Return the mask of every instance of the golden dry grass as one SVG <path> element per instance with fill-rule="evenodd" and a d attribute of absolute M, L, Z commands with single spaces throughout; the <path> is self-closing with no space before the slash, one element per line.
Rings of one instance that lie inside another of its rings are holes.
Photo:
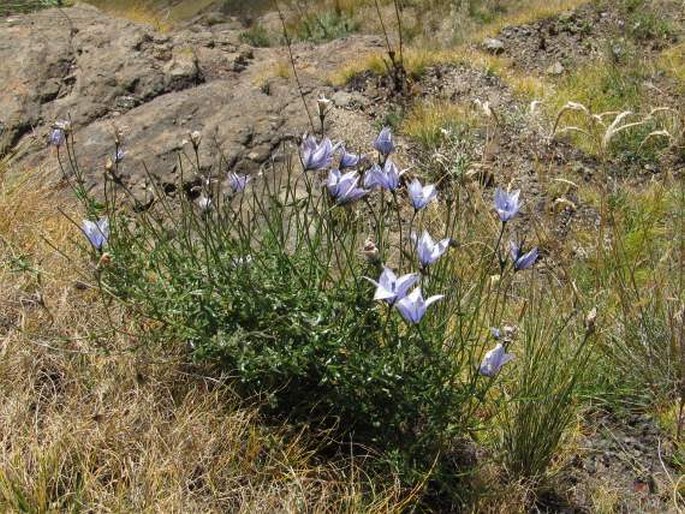
<path fill-rule="evenodd" d="M 672 77 L 677 80 L 682 91 L 685 91 L 685 43 L 682 43 L 666 50 L 662 54 L 658 65 Z"/>
<path fill-rule="evenodd" d="M 402 122 L 402 132 L 409 137 L 413 138 L 427 147 L 437 146 L 441 140 L 452 132 L 476 124 L 480 119 L 473 106 L 443 101 L 426 102 L 415 105 Z"/>
<path fill-rule="evenodd" d="M 92 4 L 110 15 L 128 20 L 134 23 L 149 25 L 159 32 L 166 32 L 172 29 L 175 19 L 172 19 L 172 13 L 171 9 L 164 11 L 153 6 L 150 2 L 142 1 L 133 2 L 126 0 L 89 0 L 88 3 Z"/>
<path fill-rule="evenodd" d="M 353 460 L 317 466 L 302 434 L 291 434 L 284 428 L 269 428 L 259 421 L 256 407 L 239 407 L 227 384 L 202 376 L 184 363 L 177 343 L 166 340 L 162 346 L 138 348 L 141 342 L 126 331 L 138 328 L 121 306 L 106 306 L 93 284 L 93 267 L 77 228 L 65 217 L 81 220 L 80 209 L 51 170 L 10 170 L 0 165 L 0 389 L 4 397 L 0 409 L 0 511 L 45 512 L 84 510 L 95 512 L 390 512 L 400 509 L 401 490 L 391 487 L 369 492 L 369 480 Z M 113 333 L 109 319 L 121 330 Z"/>

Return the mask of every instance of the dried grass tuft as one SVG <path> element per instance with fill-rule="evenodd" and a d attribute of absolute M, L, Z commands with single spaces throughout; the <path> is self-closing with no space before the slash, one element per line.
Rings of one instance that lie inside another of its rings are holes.
<path fill-rule="evenodd" d="M 361 465 L 352 459 L 317 465 L 304 434 L 291 434 L 286 427 L 268 427 L 259 419 L 256 406 L 239 406 L 228 385 L 188 368 L 176 343 L 165 340 L 164 348 L 140 347 L 140 342 L 126 333 L 131 323 L 123 308 L 106 304 L 90 285 L 93 269 L 77 228 L 67 217 L 80 221 L 79 209 L 59 181 L 40 170 L 7 170 L 6 162 L 0 164 L 0 354 L 0 389 L 4 396 L 0 408 L 0 511 L 67 511 L 76 510 L 130 512 L 296 512 L 304 509 L 319 512 L 360 511 L 386 512 L 398 509 L 404 493 L 388 480 L 372 486 Z M 122 330 L 112 332 L 110 319 Z"/>

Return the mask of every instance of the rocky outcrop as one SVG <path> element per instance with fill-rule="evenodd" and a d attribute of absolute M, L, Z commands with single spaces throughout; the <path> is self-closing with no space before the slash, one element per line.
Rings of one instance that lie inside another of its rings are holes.
<path fill-rule="evenodd" d="M 253 49 L 240 42 L 241 25 L 231 18 L 221 23 L 196 25 L 168 34 L 157 33 L 150 27 L 112 18 L 92 7 L 79 6 L 67 9 L 51 10 L 0 20 L 0 119 L 2 124 L 1 149 L 6 151 L 30 133 L 45 139 L 54 120 L 71 118 L 80 164 L 93 183 L 101 176 L 106 156 L 113 151 L 115 130 L 123 131 L 126 157 L 122 167 L 124 178 L 133 189 L 144 188 L 149 172 L 167 182 L 179 174 L 179 156 L 190 131 L 202 133 L 201 161 L 223 171 L 234 169 L 250 172 L 260 167 L 284 139 L 298 135 L 309 126 L 300 96 L 289 75 L 289 65 L 283 49 Z M 303 89 L 312 104 L 317 93 L 333 94 L 332 89 L 324 85 L 326 70 L 362 53 L 379 49 L 378 38 L 360 37 L 316 47 L 303 45 L 295 51 Z M 32 163 L 46 162 L 50 152 L 45 148 L 29 157 Z"/>

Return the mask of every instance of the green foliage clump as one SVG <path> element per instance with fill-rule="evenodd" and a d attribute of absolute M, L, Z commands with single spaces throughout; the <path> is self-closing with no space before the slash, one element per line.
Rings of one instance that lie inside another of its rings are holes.
<path fill-rule="evenodd" d="M 359 27 L 359 23 L 344 12 L 330 11 L 325 11 L 322 13 L 314 12 L 300 18 L 294 28 L 295 33 L 298 39 L 318 43 L 332 40 L 347 36 L 357 31 Z"/>
<path fill-rule="evenodd" d="M 41 9 L 53 7 L 60 7 L 65 6 L 69 3 L 64 0 L 6 0 L 0 6 L 0 16 L 7 16 L 14 13 L 18 13 L 29 12 Z"/>
<path fill-rule="evenodd" d="M 645 0 L 623 0 L 621 7 L 628 17 L 627 24 L 628 33 L 631 37 L 640 42 L 651 41 L 664 42 L 673 38 L 675 31 L 667 16 L 657 11 Z"/>
<path fill-rule="evenodd" d="M 420 328 L 407 326 L 388 304 L 373 301 L 374 287 L 365 277 L 377 278 L 382 268 L 360 257 L 362 222 L 355 209 L 333 206 L 325 195 L 310 191 L 309 177 L 300 177 L 309 192 L 304 199 L 286 170 L 285 187 L 273 187 L 269 179 L 220 206 L 212 213 L 198 213 L 194 204 L 185 200 L 175 221 L 158 222 L 150 215 L 136 221 L 113 217 L 110 244 L 112 263 L 102 278 L 115 295 L 136 306 L 144 316 L 157 321 L 168 339 L 186 342 L 193 360 L 207 363 L 235 378 L 235 386 L 246 398 L 261 394 L 267 401 L 267 412 L 354 439 L 355 444 L 383 452 L 406 477 L 427 472 L 449 442 L 464 435 L 476 420 L 464 414 L 490 385 L 477 375 L 476 358 L 482 347 L 472 326 L 462 334 L 448 328 L 446 314 L 422 321 Z M 437 268 L 429 287 L 436 290 L 444 287 L 447 273 Z"/>
<path fill-rule="evenodd" d="M 264 26 L 259 24 L 255 24 L 240 34 L 240 40 L 243 42 L 255 47 L 267 47 L 271 46 L 272 42 L 270 35 Z"/>

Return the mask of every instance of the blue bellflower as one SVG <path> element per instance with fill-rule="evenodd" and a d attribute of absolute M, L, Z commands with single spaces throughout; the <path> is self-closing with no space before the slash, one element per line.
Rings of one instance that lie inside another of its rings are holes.
<path fill-rule="evenodd" d="M 71 123 L 67 120 L 58 120 L 52 125 L 53 129 L 49 136 L 49 144 L 59 148 L 66 142 L 66 134 L 70 131 L 71 127 Z"/>
<path fill-rule="evenodd" d="M 536 261 L 539 255 L 538 247 L 535 247 L 524 255 L 521 245 L 518 244 L 512 241 L 510 244 L 510 253 L 513 261 L 514 269 L 518 271 L 524 270 L 530 268 Z"/>
<path fill-rule="evenodd" d="M 374 300 L 382 300 L 387 302 L 392 305 L 397 301 L 403 299 L 407 294 L 409 289 L 416 283 L 419 278 L 419 274 L 415 273 L 405 274 L 398 278 L 390 268 L 385 266 L 378 281 L 364 277 L 376 286 L 376 290 L 374 296 Z"/>
<path fill-rule="evenodd" d="M 361 157 L 359 154 L 349 153 L 344 146 L 341 146 L 342 152 L 339 165 L 340 169 L 352 168 L 357 166 L 361 162 Z"/>
<path fill-rule="evenodd" d="M 376 187 L 387 190 L 392 191 L 398 188 L 400 183 L 400 178 L 403 172 L 400 172 L 398 168 L 392 160 L 387 159 L 382 168 L 377 164 L 367 171 L 364 178 L 364 186 L 370 189 Z"/>
<path fill-rule="evenodd" d="M 239 174 L 234 172 L 230 172 L 228 178 L 228 184 L 230 188 L 233 192 L 243 192 L 250 181 L 251 177 L 247 175 L 243 174 Z"/>
<path fill-rule="evenodd" d="M 419 210 L 423 208 L 434 199 L 437 197 L 437 191 L 435 185 L 431 185 L 423 186 L 416 177 L 408 186 L 408 191 L 411 202 L 415 210 Z"/>
<path fill-rule="evenodd" d="M 49 139 L 49 144 L 58 148 L 62 146 L 66 142 L 66 137 L 65 133 L 63 129 L 58 127 L 53 129 L 50 134 Z"/>
<path fill-rule="evenodd" d="M 363 184 L 365 188 L 372 189 L 378 187 L 382 187 L 381 184 L 384 179 L 382 168 L 378 164 L 374 164 L 371 168 L 365 171 L 364 176 Z"/>
<path fill-rule="evenodd" d="M 496 189 L 494 198 L 495 208 L 500 219 L 504 223 L 505 223 L 514 217 L 518 212 L 520 208 L 519 199 L 520 190 L 516 190 L 510 193 L 505 191 L 500 188 Z"/>
<path fill-rule="evenodd" d="M 335 199 L 337 204 L 343 204 L 351 202 L 360 198 L 365 195 L 368 191 L 364 189 L 357 187 L 360 177 L 356 171 L 351 171 L 343 174 L 335 168 L 330 170 L 326 184 L 330 194 Z"/>
<path fill-rule="evenodd" d="M 99 251 L 101 251 L 106 243 L 109 236 L 109 221 L 107 217 L 104 217 L 95 222 L 88 220 L 84 220 L 82 228 L 85 235 L 93 247 Z"/>
<path fill-rule="evenodd" d="M 320 170 L 329 166 L 332 162 L 335 149 L 329 138 L 325 138 L 319 144 L 314 136 L 308 136 L 301 145 L 300 149 L 303 166 L 305 171 L 310 170 Z"/>
<path fill-rule="evenodd" d="M 435 295 L 424 300 L 421 292 L 421 288 L 417 287 L 414 291 L 395 303 L 397 309 L 405 320 L 411 324 L 418 324 L 424 316 L 428 307 L 435 302 L 443 298 L 445 295 Z"/>
<path fill-rule="evenodd" d="M 416 244 L 417 256 L 422 268 L 425 268 L 432 264 L 448 250 L 450 242 L 450 238 L 446 238 L 436 243 L 432 238 L 428 232 L 424 230 L 421 237 L 417 239 L 416 235 L 412 233 L 412 238 Z"/>
<path fill-rule="evenodd" d="M 374 143 L 374 148 L 382 155 L 386 157 L 392 153 L 395 149 L 393 141 L 392 130 L 388 127 L 384 127 L 380 132 L 376 139 Z"/>
<path fill-rule="evenodd" d="M 514 359 L 514 354 L 507 353 L 502 343 L 497 343 L 494 349 L 491 350 L 486 353 L 480 365 L 479 370 L 481 375 L 489 377 L 494 377 L 501 369 L 504 365 Z"/>

